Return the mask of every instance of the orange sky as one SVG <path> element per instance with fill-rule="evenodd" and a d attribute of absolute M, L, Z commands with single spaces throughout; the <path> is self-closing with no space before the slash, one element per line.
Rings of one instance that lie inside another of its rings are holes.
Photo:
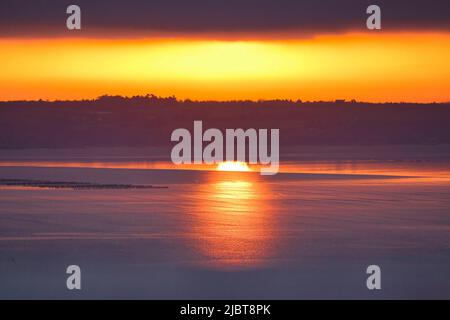
<path fill-rule="evenodd" d="M 62 38 L 44 39 L 0 39 L 0 100 L 41 99 L 71 99 L 94 98 L 103 94 L 137 95 L 151 93 L 162 96 L 175 95 L 179 98 L 226 100 L 231 99 L 266 99 L 283 98 L 309 100 L 354 99 L 373 102 L 398 101 L 428 102 L 433 101 L 450 101 L 450 33 L 429 32 L 425 33 L 386 33 L 374 32 L 361 34 L 354 33 L 318 36 L 310 39 L 266 39 L 234 41 L 192 38 L 164 39 L 66 39 Z"/>

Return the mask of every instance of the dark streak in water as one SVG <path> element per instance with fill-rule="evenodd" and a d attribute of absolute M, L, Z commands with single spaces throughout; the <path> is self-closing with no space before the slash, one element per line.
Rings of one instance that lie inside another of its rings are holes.
<path fill-rule="evenodd" d="M 168 188 L 168 186 L 141 185 L 125 184 L 105 184 L 82 182 L 60 182 L 40 180 L 14 179 L 0 179 L 0 185 L 7 186 L 13 186 L 30 187 L 43 188 L 66 189 L 153 189 L 158 188 L 156 189 Z"/>

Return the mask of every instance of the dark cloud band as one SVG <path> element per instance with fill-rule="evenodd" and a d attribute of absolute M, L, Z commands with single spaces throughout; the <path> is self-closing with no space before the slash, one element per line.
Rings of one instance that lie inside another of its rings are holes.
<path fill-rule="evenodd" d="M 382 10 L 383 29 L 392 30 L 427 29 L 450 30 L 450 0 L 444 0 L 334 0 L 230 0 L 224 1 L 208 0 L 71 0 L 0 0 L 0 36 L 28 35 L 35 36 L 62 35 L 68 31 L 65 27 L 66 7 L 71 4 L 78 4 L 82 10 L 82 25 L 84 35 L 94 34 L 100 30 L 107 35 L 114 35 L 115 33 L 143 35 L 161 32 L 174 33 L 227 33 L 244 32 L 253 33 L 276 32 L 330 33 L 351 30 L 365 30 L 365 10 L 369 4 L 378 4 Z"/>

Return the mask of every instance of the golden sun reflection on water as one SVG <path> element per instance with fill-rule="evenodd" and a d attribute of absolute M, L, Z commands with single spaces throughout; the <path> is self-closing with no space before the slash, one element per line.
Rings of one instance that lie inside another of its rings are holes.
<path fill-rule="evenodd" d="M 209 172 L 208 181 L 198 186 L 193 202 L 194 224 L 194 246 L 208 260 L 207 265 L 218 268 L 244 268 L 262 266 L 266 258 L 270 256 L 274 242 L 274 219 L 272 210 L 268 200 L 269 187 L 255 174 L 239 172 Z"/>

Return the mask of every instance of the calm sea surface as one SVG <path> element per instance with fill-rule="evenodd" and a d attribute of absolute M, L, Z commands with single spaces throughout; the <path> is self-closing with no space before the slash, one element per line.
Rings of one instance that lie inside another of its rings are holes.
<path fill-rule="evenodd" d="M 219 172 L 213 167 L 175 169 L 170 164 L 159 162 L 97 161 L 1 161 L 0 178 L 54 181 L 70 181 L 99 183 L 150 184 L 169 187 L 165 189 L 72 190 L 0 185 L 0 298 L 253 298 L 290 298 L 450 298 L 450 161 L 420 161 L 382 162 L 378 161 L 304 162 L 283 163 L 280 174 L 272 177 L 261 176 L 256 172 Z M 67 290 L 65 268 L 74 263 L 82 268 L 83 289 L 76 294 Z M 373 263 L 382 267 L 382 291 L 374 292 L 366 289 L 366 267 Z"/>

